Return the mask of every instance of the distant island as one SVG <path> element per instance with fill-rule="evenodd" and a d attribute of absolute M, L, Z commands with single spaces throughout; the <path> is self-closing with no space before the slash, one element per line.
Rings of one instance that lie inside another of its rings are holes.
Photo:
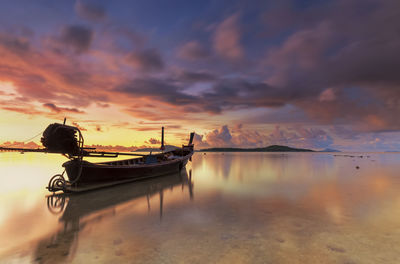
<path fill-rule="evenodd" d="M 319 151 L 320 152 L 342 152 L 339 150 L 326 148 L 326 149 Z"/>
<path fill-rule="evenodd" d="M 266 147 L 260 148 L 209 148 L 205 149 L 195 150 L 195 152 L 341 152 L 340 150 L 330 149 L 329 148 L 322 150 L 317 151 L 315 150 L 300 148 L 295 148 L 287 146 L 277 145 L 271 145 Z M 152 152 L 150 151 L 156 152 L 161 151 L 159 147 L 149 147 L 147 148 L 141 148 L 134 151 L 132 152 Z M 179 147 L 171 145 L 166 145 L 164 151 L 170 151 L 176 149 L 180 148 Z"/>
<path fill-rule="evenodd" d="M 205 152 L 313 152 L 315 151 L 310 149 L 294 148 L 286 146 L 276 145 L 271 145 L 271 146 L 260 148 L 214 148 L 202 149 L 198 151 Z"/>

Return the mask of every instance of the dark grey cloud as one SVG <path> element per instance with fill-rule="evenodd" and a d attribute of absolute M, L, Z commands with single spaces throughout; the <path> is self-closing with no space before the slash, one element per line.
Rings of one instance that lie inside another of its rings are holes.
<path fill-rule="evenodd" d="M 252 82 L 242 79 L 223 79 L 215 82 L 209 90 L 199 94 L 194 95 L 184 92 L 186 86 L 181 84 L 186 79 L 160 79 L 150 77 L 146 78 L 140 78 L 129 81 L 117 86 L 114 91 L 126 93 L 136 97 L 148 97 L 174 105 L 184 107 L 185 112 L 195 112 L 204 111 L 216 114 L 220 113 L 224 110 L 228 110 L 255 107 L 278 107 L 283 106 L 286 102 L 285 94 L 262 82 Z"/>
<path fill-rule="evenodd" d="M 360 130 L 381 131 L 395 130 L 400 128 L 400 121 L 397 117 L 400 112 L 400 76 L 397 72 L 400 67 L 400 56 L 398 50 L 400 43 L 400 5 L 398 1 L 355 1 L 350 0 L 326 3 L 302 10 L 292 4 L 279 6 L 281 15 L 268 17 L 269 27 L 277 26 L 292 13 L 298 14 L 288 19 L 278 31 L 283 32 L 283 41 L 274 47 L 266 46 L 266 55 L 259 61 L 260 67 L 255 71 L 227 73 L 224 77 L 221 70 L 211 74 L 194 70 L 181 72 L 176 78 L 176 83 L 213 82 L 209 88 L 195 95 L 185 95 L 190 97 L 183 109 L 190 111 L 198 110 L 219 113 L 225 110 L 260 107 L 282 109 L 282 118 L 289 114 L 282 107 L 292 105 L 302 113 L 291 115 L 311 123 L 342 125 L 349 124 Z M 180 48 L 178 56 L 195 59 L 197 54 L 200 59 L 203 47 L 199 42 L 193 41 L 186 44 Z M 158 80 L 158 86 L 162 87 L 161 83 L 167 85 L 174 96 L 180 97 L 183 92 L 182 86 L 168 80 Z M 267 123 L 281 121 L 269 115 L 252 118 Z M 159 99 L 179 106 L 183 106 L 165 95 Z M 286 118 L 288 123 L 294 119 Z"/>
<path fill-rule="evenodd" d="M 178 51 L 178 56 L 183 59 L 190 60 L 199 60 L 208 58 L 210 55 L 210 51 L 203 45 L 197 41 L 190 41 L 181 46 Z"/>
<path fill-rule="evenodd" d="M 305 12 L 311 17 L 306 23 L 296 24 L 296 19 L 288 25 L 295 25 L 296 30 L 286 38 L 284 42 L 275 48 L 268 50 L 265 62 L 265 72 L 270 73 L 266 82 L 284 92 L 280 93 L 286 101 L 301 108 L 311 117 L 319 122 L 332 124 L 339 123 L 353 124 L 359 129 L 381 131 L 400 129 L 400 122 L 397 116 L 400 111 L 400 75 L 396 72 L 400 65 L 400 54 L 397 50 L 400 45 L 400 3 L 396 1 L 372 1 L 337 1 Z M 279 22 L 283 17 L 275 17 Z"/>
<path fill-rule="evenodd" d="M 24 55 L 28 52 L 30 51 L 30 42 L 28 38 L 23 37 L 10 34 L 0 33 L 0 45 L 5 48 L 9 51 L 16 54 L 20 55 Z"/>
<path fill-rule="evenodd" d="M 181 81 L 190 82 L 206 82 L 215 81 L 218 77 L 215 75 L 211 73 L 203 71 L 196 72 L 194 71 L 183 71 L 179 73 L 177 78 Z"/>
<path fill-rule="evenodd" d="M 77 0 L 75 6 L 75 10 L 78 15 L 83 18 L 94 22 L 99 22 L 105 20 L 107 16 L 105 8 L 98 4 L 93 2 L 89 2 L 82 0 Z"/>
<path fill-rule="evenodd" d="M 81 114 L 85 112 L 80 110 L 76 108 L 59 107 L 52 103 L 46 103 L 42 105 L 44 106 L 43 107 L 47 108 L 56 113 L 66 112 L 75 113 Z"/>
<path fill-rule="evenodd" d="M 308 117 L 301 108 L 288 104 L 287 106 L 276 108 L 270 108 L 264 111 L 260 111 L 257 113 L 247 117 L 245 120 L 238 120 L 238 122 L 242 122 L 246 124 L 305 124 L 312 124 L 315 122 Z"/>
<path fill-rule="evenodd" d="M 85 26 L 81 25 L 68 25 L 63 28 L 61 32 L 61 40 L 63 44 L 69 47 L 74 51 L 77 53 L 80 53 L 88 51 L 92 42 L 93 36 L 93 31 L 89 28 Z"/>
<path fill-rule="evenodd" d="M 144 78 L 140 79 L 135 79 L 131 81 L 116 87 L 115 91 L 126 93 L 134 96 L 145 97 L 149 97 L 175 105 L 184 105 L 188 104 L 195 103 L 197 98 L 194 96 L 189 95 L 182 92 L 182 88 L 176 85 L 165 80 L 161 80 L 153 78 L 149 78 L 145 79 Z"/>
<path fill-rule="evenodd" d="M 156 49 L 145 49 L 147 50 L 140 51 L 136 51 L 132 52 L 128 55 L 127 60 L 135 69 L 143 71 L 159 71 L 163 69 L 164 67 L 164 63 L 160 54 Z"/>
<path fill-rule="evenodd" d="M 240 107 L 279 107 L 285 105 L 287 98 L 291 96 L 290 94 L 286 94 L 286 91 L 277 89 L 263 82 L 257 81 L 251 81 L 241 78 L 237 78 L 233 79 L 222 79 L 214 84 L 211 91 L 207 91 L 201 95 L 208 102 L 212 102 L 216 106 L 218 105 L 226 107 L 226 109 L 230 109 Z"/>

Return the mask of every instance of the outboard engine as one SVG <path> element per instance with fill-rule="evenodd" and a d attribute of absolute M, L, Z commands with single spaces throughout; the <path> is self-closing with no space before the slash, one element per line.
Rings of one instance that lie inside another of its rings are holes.
<path fill-rule="evenodd" d="M 41 139 L 41 142 L 45 148 L 52 152 L 57 152 L 65 154 L 69 154 L 73 155 L 79 153 L 80 148 L 79 143 L 80 143 L 77 137 L 77 132 L 79 132 L 79 129 L 75 127 L 57 123 L 49 125 L 45 130 Z"/>

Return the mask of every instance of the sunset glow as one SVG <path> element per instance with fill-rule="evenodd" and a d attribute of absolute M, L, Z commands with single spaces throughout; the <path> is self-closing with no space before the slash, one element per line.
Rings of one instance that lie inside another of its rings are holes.
<path fill-rule="evenodd" d="M 66 116 L 68 124 L 82 128 L 86 144 L 115 145 L 138 148 L 145 146 L 158 147 L 161 125 L 166 128 L 166 144 L 179 145 L 187 141 L 189 132 L 194 131 L 196 148 L 217 147 L 263 147 L 275 144 L 319 150 L 330 148 L 346 151 L 400 151 L 400 101 L 399 56 L 400 38 L 398 27 L 400 21 L 399 0 L 380 1 L 252 1 L 248 3 L 241 1 L 130 1 L 126 2 L 77 0 L 73 1 L 26 1 L 3 1 L 0 16 L 0 145 L 9 145 L 15 142 L 29 142 L 30 138 L 44 130 L 48 124 L 62 121 Z M 40 145 L 40 136 L 31 140 Z"/>

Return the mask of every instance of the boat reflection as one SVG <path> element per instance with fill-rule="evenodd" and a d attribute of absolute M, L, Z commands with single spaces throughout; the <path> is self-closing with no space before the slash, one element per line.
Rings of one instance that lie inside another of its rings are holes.
<path fill-rule="evenodd" d="M 116 213 L 115 207 L 128 203 L 140 198 L 147 197 L 148 209 L 150 211 L 150 198 L 158 194 L 160 199 L 159 212 L 161 221 L 163 212 L 164 190 L 171 190 L 175 187 L 180 186 L 183 190 L 187 185 L 189 194 L 189 198 L 193 200 L 193 183 L 191 170 L 187 173 L 186 168 L 179 173 L 164 176 L 143 181 L 134 182 L 110 188 L 79 194 L 57 194 L 47 197 L 47 205 L 50 212 L 54 214 L 62 214 L 59 220 L 63 225 L 55 234 L 38 242 L 34 255 L 34 261 L 38 263 L 58 263 L 72 259 L 77 249 L 79 232 L 92 223 L 97 222 L 108 216 L 114 216 Z"/>

